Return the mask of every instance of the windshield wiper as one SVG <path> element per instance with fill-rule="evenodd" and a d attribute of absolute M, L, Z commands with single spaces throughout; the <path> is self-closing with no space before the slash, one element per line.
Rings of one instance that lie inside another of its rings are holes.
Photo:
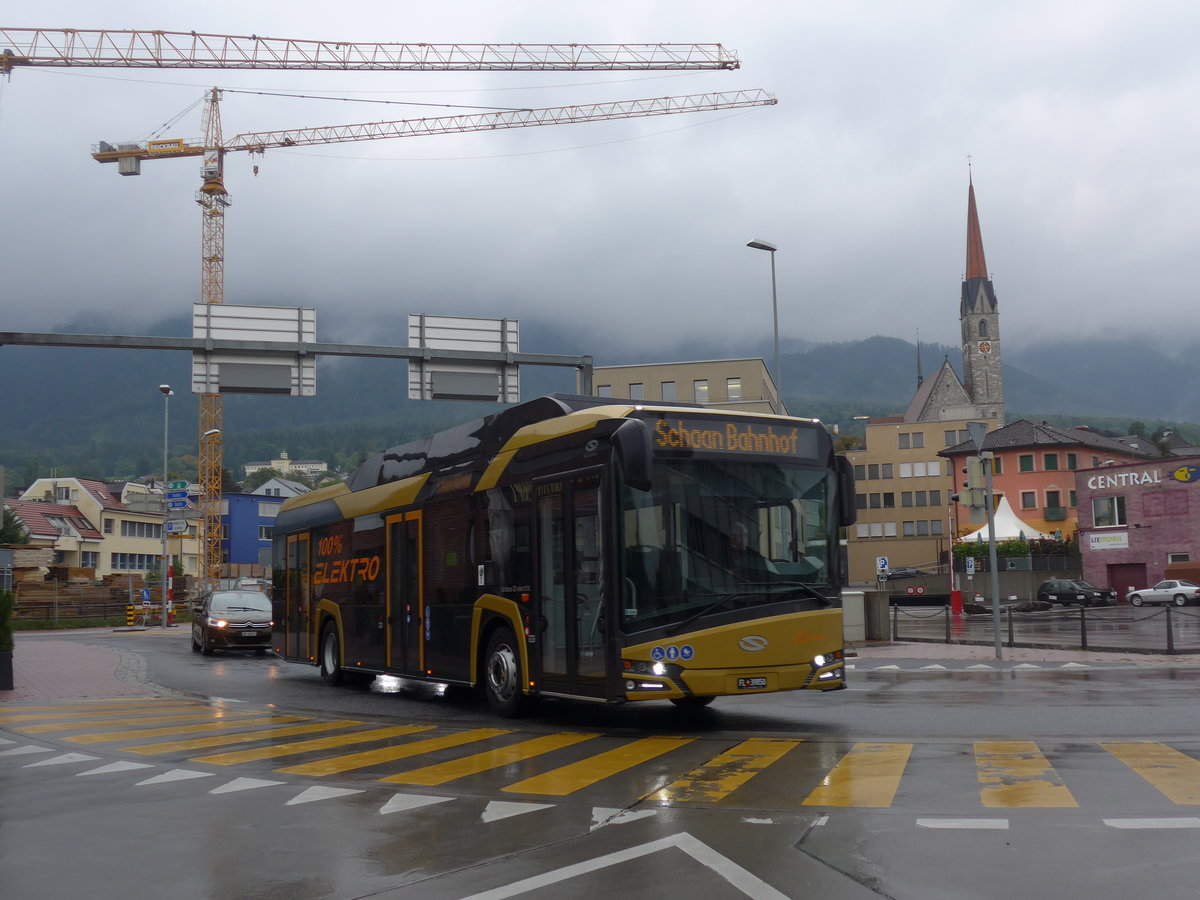
<path fill-rule="evenodd" d="M 680 632 L 688 625 L 700 618 L 719 609 L 733 600 L 762 595 L 769 592 L 760 591 L 744 591 L 731 593 L 722 597 L 714 603 L 688 617 L 666 631 L 667 635 L 674 635 Z M 761 588 L 776 587 L 786 588 L 806 595 L 827 607 L 831 605 L 831 600 L 804 582 L 756 582 L 751 584 Z"/>
<path fill-rule="evenodd" d="M 714 603 L 690 616 L 678 623 L 672 628 L 667 630 L 667 635 L 673 635 L 678 633 L 691 623 L 700 618 L 718 609 L 733 600 L 755 596 L 762 592 L 746 592 L 735 592 L 725 595 Z"/>

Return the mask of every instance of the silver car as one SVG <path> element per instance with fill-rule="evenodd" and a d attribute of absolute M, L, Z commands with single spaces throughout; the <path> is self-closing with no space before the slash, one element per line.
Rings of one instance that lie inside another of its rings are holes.
<path fill-rule="evenodd" d="M 1128 595 L 1127 599 L 1133 606 L 1140 606 L 1151 603 L 1162 604 L 1172 604 L 1180 607 L 1193 603 L 1200 602 L 1200 586 L 1186 580 L 1164 580 L 1149 588 L 1132 590 Z"/>

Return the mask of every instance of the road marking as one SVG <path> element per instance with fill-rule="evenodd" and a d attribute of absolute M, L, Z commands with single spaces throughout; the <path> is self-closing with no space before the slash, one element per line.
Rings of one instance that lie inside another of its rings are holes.
<path fill-rule="evenodd" d="M 121 751 L 146 755 L 202 749 L 240 743 L 246 743 L 350 727 L 363 724 L 354 720 L 342 720 L 338 721 L 320 722 L 295 726 L 212 736 L 145 745 L 122 747 Z"/>
<path fill-rule="evenodd" d="M 191 762 L 220 765 L 256 761 L 318 750 L 323 750 L 380 740 L 402 735 L 432 731 L 436 726 L 403 725 L 379 728 L 347 734 L 281 744 L 192 758 Z"/>
<path fill-rule="evenodd" d="M 984 830 L 1007 830 L 1009 826 L 1009 819 L 955 818 L 917 818 L 916 823 L 917 827 L 935 829 Z"/>
<path fill-rule="evenodd" d="M 1146 780 L 1174 803 L 1180 805 L 1200 805 L 1200 761 L 1162 744 L 1150 742 L 1103 742 L 1099 745 L 1113 755 Z"/>
<path fill-rule="evenodd" d="M 189 780 L 206 777 L 212 777 L 213 773 L 203 772 L 192 770 L 178 769 L 174 769 L 165 773 L 136 783 L 135 786 L 144 786 L 185 780 Z"/>
<path fill-rule="evenodd" d="M 349 789 L 315 786 L 305 790 L 284 805 L 289 806 L 297 805 L 356 794 L 364 792 L 359 789 Z"/>
<path fill-rule="evenodd" d="M 975 749 L 979 780 L 982 786 L 980 797 L 984 806 L 995 808 L 1031 807 L 1036 808 L 1073 808 L 1079 806 L 1074 797 L 1034 742 L 1030 741 L 984 741 L 975 743 Z"/>
<path fill-rule="evenodd" d="M 383 815 L 423 808 L 427 806 L 443 803 L 456 799 L 452 797 L 402 794 L 396 794 L 385 803 L 379 810 L 379 814 Z"/>
<path fill-rule="evenodd" d="M 48 759 L 41 760 L 37 762 L 26 764 L 23 768 L 49 766 L 81 762 L 93 761 L 101 758 L 90 754 L 76 753 L 67 753 Z"/>
<path fill-rule="evenodd" d="M 666 737 L 662 738 L 644 738 L 575 763 L 524 780 L 503 788 L 504 792 L 564 796 L 569 794 L 692 742 L 693 738 Z"/>
<path fill-rule="evenodd" d="M 912 750 L 913 744 L 887 743 L 856 743 L 851 749 L 824 778 L 819 786 L 803 801 L 803 805 L 866 808 L 883 808 L 891 805 Z"/>
<path fill-rule="evenodd" d="M 107 774 L 144 768 L 152 768 L 152 764 L 130 761 L 118 761 L 82 772 L 76 774 L 80 776 L 103 774 Z"/>
<path fill-rule="evenodd" d="M 36 753 L 53 752 L 51 748 L 34 745 L 25 745 L 23 746 L 0 751 L 0 756 L 12 756 L 27 755 Z"/>
<path fill-rule="evenodd" d="M 364 752 L 333 757 L 309 763 L 278 769 L 280 773 L 319 776 L 331 775 L 401 759 L 506 735 L 509 731 L 498 729 L 476 729 L 460 733 Z"/>
<path fill-rule="evenodd" d="M 597 734 L 577 733 L 564 733 L 543 736 L 439 764 L 416 769 L 381 778 L 381 782 L 435 786 L 461 778 L 502 767 L 595 738 Z"/>
<path fill-rule="evenodd" d="M 545 804 L 509 801 L 490 801 L 481 815 L 481 821 L 485 824 L 544 809 L 552 808 L 554 804 Z"/>
<path fill-rule="evenodd" d="M 1128 819 L 1102 819 L 1103 823 L 1107 826 L 1119 829 L 1161 829 L 1200 828 L 1200 818 L 1186 817 L 1178 818 L 1150 818 Z"/>
<path fill-rule="evenodd" d="M 746 783 L 764 769 L 776 762 L 803 741 L 766 738 L 745 740 L 646 798 L 648 803 L 669 806 L 679 803 L 698 803 L 719 801 Z"/>
<path fill-rule="evenodd" d="M 677 848 L 714 872 L 732 886 L 747 896 L 759 900 L 786 900 L 786 896 L 758 877 L 687 833 L 683 832 L 554 870 L 490 890 L 472 895 L 463 900 L 502 900 L 540 889 L 635 859 L 673 848 Z"/>
<path fill-rule="evenodd" d="M 53 715 L 47 714 L 10 716 L 0 720 L 0 724 L 12 724 L 22 722 L 40 722 L 44 724 L 14 727 L 13 730 L 30 733 L 44 732 L 74 728 L 91 725 L 108 724 L 113 712 L 70 713 L 63 715 Z M 112 721 L 111 724 L 136 724 L 142 722 L 169 722 L 194 720 L 211 717 L 211 712 L 199 709 L 193 705 L 184 707 L 169 707 L 156 712 L 144 711 L 132 716 L 128 710 L 118 711 L 127 718 Z"/>
<path fill-rule="evenodd" d="M 145 729 L 137 729 L 118 732 L 97 732 L 62 738 L 63 741 L 81 744 L 90 744 L 160 737 L 174 737 L 187 734 L 208 733 L 216 731 L 230 731 L 234 729 L 267 724 L 310 721 L 311 717 L 266 715 L 257 717 L 246 718 L 195 725 Z"/>
<path fill-rule="evenodd" d="M 286 784 L 286 782 L 245 777 L 240 777 L 210 791 L 209 794 L 220 794 L 236 792 L 264 787 Z"/>
<path fill-rule="evenodd" d="M 592 811 L 592 823 L 588 831 L 594 831 L 607 825 L 624 824 L 641 819 L 658 815 L 659 810 L 634 810 L 615 808 L 594 807 Z"/>

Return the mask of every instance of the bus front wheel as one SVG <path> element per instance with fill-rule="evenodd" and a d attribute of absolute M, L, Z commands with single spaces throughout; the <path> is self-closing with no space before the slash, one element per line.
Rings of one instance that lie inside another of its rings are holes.
<path fill-rule="evenodd" d="M 320 645 L 320 672 L 323 679 L 329 684 L 335 686 L 341 684 L 344 676 L 340 664 L 340 644 L 336 625 L 330 624 L 323 629 Z"/>
<path fill-rule="evenodd" d="M 505 717 L 515 717 L 522 711 L 525 699 L 522 690 L 523 679 L 518 645 L 510 628 L 502 627 L 493 632 L 487 646 L 484 664 L 484 685 L 487 702 L 494 713 Z"/>

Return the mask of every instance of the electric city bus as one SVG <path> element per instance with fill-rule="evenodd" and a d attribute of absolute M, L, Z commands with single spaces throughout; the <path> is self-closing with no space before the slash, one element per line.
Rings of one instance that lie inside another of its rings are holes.
<path fill-rule="evenodd" d="M 496 714 L 515 717 L 536 697 L 612 703 L 660 699 L 699 707 L 720 696 L 804 689 L 826 691 L 844 688 L 841 529 L 855 519 L 853 473 L 819 421 L 677 404 L 637 404 L 593 397 L 552 394 L 372 456 L 342 483 L 289 499 L 281 507 L 274 528 L 274 650 L 284 659 L 317 666 L 326 681 L 369 680 L 378 674 L 479 688 Z"/>

